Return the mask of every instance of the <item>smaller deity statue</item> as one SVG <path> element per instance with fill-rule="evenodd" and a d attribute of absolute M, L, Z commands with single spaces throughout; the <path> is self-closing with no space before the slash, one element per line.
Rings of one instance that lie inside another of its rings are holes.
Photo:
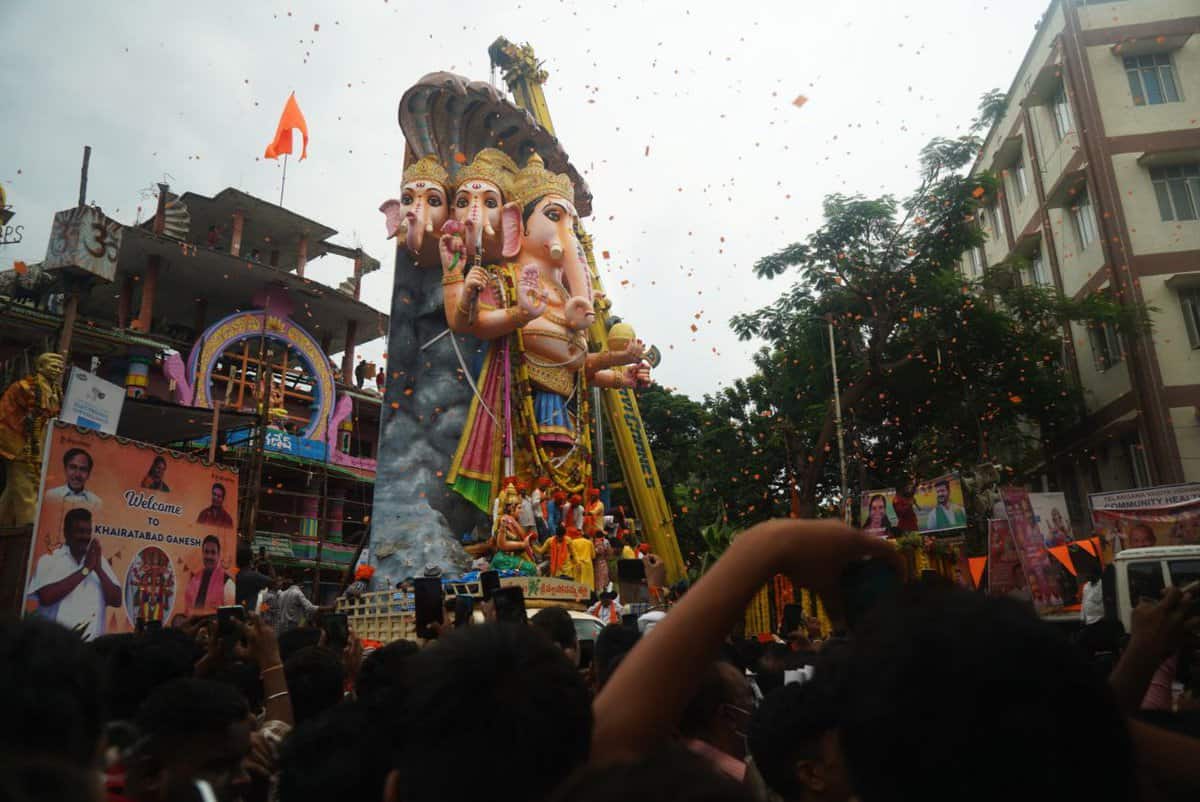
<path fill-rule="evenodd" d="M 495 541 L 496 553 L 491 562 L 492 567 L 497 570 L 515 570 L 524 575 L 537 575 L 536 564 L 529 541 L 529 535 L 520 524 L 517 518 L 520 506 L 520 495 L 514 485 L 510 485 L 501 493 L 500 500 L 501 514 L 498 521 Z"/>
<path fill-rule="evenodd" d="M 65 361 L 61 354 L 44 352 L 35 362 L 36 372 L 13 383 L 0 395 L 0 457 L 7 461 L 7 481 L 0 499 L 0 526 L 21 526 L 34 523 L 42 462 L 42 445 L 47 422 L 58 415 L 61 407 L 61 383 Z"/>
<path fill-rule="evenodd" d="M 438 262 L 437 234 L 448 217 L 447 190 L 451 183 L 447 171 L 433 156 L 427 156 L 406 167 L 403 174 L 401 199 L 388 199 L 378 208 L 385 214 L 387 237 L 402 236 L 407 250 L 421 267 L 437 266 Z"/>

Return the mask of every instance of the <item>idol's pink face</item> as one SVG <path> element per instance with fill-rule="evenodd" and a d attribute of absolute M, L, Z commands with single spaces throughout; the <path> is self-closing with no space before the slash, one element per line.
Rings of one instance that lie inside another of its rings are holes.
<path fill-rule="evenodd" d="M 403 187 L 400 203 L 404 218 L 403 226 L 405 235 L 406 246 L 410 252 L 416 254 L 420 253 L 424 244 L 425 235 L 439 232 L 448 215 L 445 190 L 442 186 L 433 182 L 420 180 L 407 183 Z"/>
<path fill-rule="evenodd" d="M 474 256 L 477 245 L 482 244 L 486 262 L 496 262 L 501 244 L 499 233 L 501 229 L 501 211 L 503 200 L 500 189 L 493 183 L 483 180 L 469 180 L 458 187 L 454 197 L 454 219 L 465 226 L 464 241 L 469 258 Z"/>

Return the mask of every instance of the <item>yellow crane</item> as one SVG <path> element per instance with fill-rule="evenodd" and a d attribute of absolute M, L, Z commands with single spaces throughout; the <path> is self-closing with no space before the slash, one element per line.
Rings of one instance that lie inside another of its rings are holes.
<path fill-rule="evenodd" d="M 674 582 L 686 575 L 670 508 L 665 497 L 642 421 L 635 394 L 632 389 L 602 389 L 603 413 L 611 432 L 624 478 L 624 485 L 631 498 L 644 537 L 665 563 L 669 581 Z M 529 44 L 515 45 L 501 36 L 488 48 L 492 66 L 500 68 L 517 105 L 528 111 L 546 131 L 555 134 L 542 86 L 548 76 Z M 607 344 L 611 303 L 606 296 L 597 305 L 596 320 L 589 332 L 589 339 L 603 350 Z M 580 241 L 585 251 L 595 292 L 604 293 L 603 283 L 596 266 L 591 237 L 581 229 Z"/>

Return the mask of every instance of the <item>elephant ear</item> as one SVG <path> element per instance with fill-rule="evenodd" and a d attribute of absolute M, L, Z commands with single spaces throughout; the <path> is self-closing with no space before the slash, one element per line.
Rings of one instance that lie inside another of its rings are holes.
<path fill-rule="evenodd" d="M 388 239 L 392 238 L 396 235 L 404 216 L 403 206 L 399 200 L 395 199 L 388 199 L 379 207 L 379 211 L 385 215 L 385 225 Z"/>
<path fill-rule="evenodd" d="M 521 209 L 516 203 L 510 202 L 504 205 L 501 215 L 503 237 L 502 254 L 506 259 L 515 257 L 520 253 L 523 243 L 523 225 L 521 217 Z"/>

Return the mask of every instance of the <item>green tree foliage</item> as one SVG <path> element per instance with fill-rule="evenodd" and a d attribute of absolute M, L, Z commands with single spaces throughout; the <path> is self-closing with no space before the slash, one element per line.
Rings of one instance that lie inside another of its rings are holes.
<path fill-rule="evenodd" d="M 1125 330 L 1145 324 L 1144 312 L 1123 307 L 1099 294 L 1075 302 L 1045 288 L 1022 286 L 1019 260 L 987 272 L 981 280 L 967 280 L 956 266 L 964 253 L 984 241 L 974 215 L 999 190 L 995 176 L 962 174 L 977 151 L 977 138 L 937 139 L 922 151 L 923 178 L 910 198 L 831 195 L 824 200 L 824 223 L 806 239 L 760 259 L 753 271 L 762 279 L 793 278 L 774 302 L 730 321 L 738 337 L 763 341 L 752 375 L 705 399 L 702 411 L 669 396 L 643 405 L 659 465 L 668 464 L 673 498 L 689 530 L 714 522 L 742 525 L 788 513 L 794 486 L 801 515 L 817 514 L 840 501 L 828 328 L 831 322 L 840 380 L 850 490 L 894 485 L 993 459 L 1020 466 L 1041 458 L 1044 438 L 1052 439 L 1081 421 L 1082 405 L 1069 362 L 1074 353 L 1063 324 L 1113 322 Z"/>

